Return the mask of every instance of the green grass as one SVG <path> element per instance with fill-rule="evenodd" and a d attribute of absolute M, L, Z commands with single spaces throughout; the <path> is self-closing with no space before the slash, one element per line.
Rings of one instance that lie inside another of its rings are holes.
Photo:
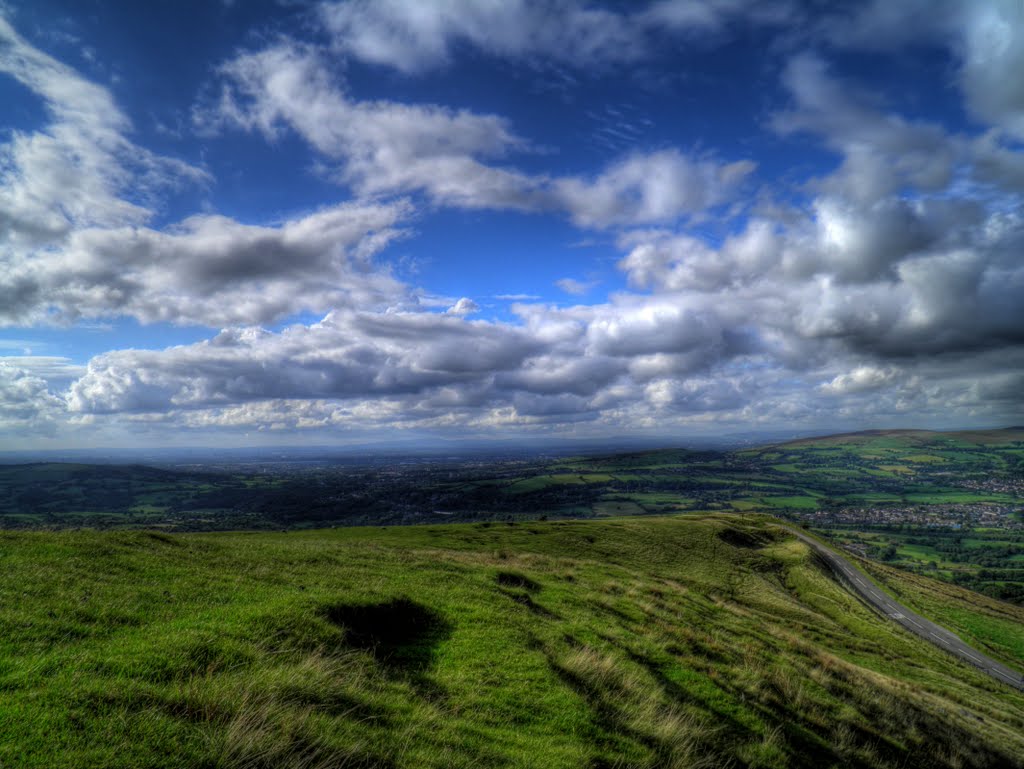
<path fill-rule="evenodd" d="M 515 481 L 506 487 L 507 494 L 520 494 L 532 492 L 547 488 L 551 486 L 570 485 L 604 484 L 613 480 L 612 476 L 605 474 L 594 474 L 581 473 L 577 474 L 565 474 L 539 475 Z"/>
<path fill-rule="evenodd" d="M 632 492 L 634 493 L 613 494 L 607 495 L 607 499 L 616 500 L 628 500 L 634 502 L 646 511 L 655 511 L 670 512 L 689 509 L 696 503 L 692 497 L 681 496 L 675 493 L 661 492 Z"/>
<path fill-rule="evenodd" d="M 815 497 L 811 496 L 765 496 L 760 501 L 766 506 L 772 508 L 788 508 L 813 509 L 817 507 L 817 501 Z"/>
<path fill-rule="evenodd" d="M 993 597 L 1020 603 L 1021 565 L 1024 561 L 1024 535 L 1009 529 L 974 529 L 955 530 L 922 526 L 880 529 L 865 531 L 852 526 L 822 529 L 823 534 L 846 546 L 859 546 L 860 550 L 877 559 L 885 559 L 891 565 L 903 567 L 958 583 Z M 892 548 L 887 556 L 884 550 Z"/>
<path fill-rule="evenodd" d="M 805 546 L 768 520 L 745 515 L 591 521 L 344 529 L 314 532 L 183 535 L 85 531 L 0 533 L 0 765 L 7 767 L 540 767 L 924 767 L 1019 766 L 1024 750 L 1024 697 L 877 617 L 831 580 Z"/>
<path fill-rule="evenodd" d="M 931 561 L 935 561 L 941 566 L 948 566 L 943 557 L 935 548 L 925 545 L 900 544 L 897 549 L 898 557 L 905 558 L 926 562 Z"/>
<path fill-rule="evenodd" d="M 618 516 L 643 514 L 646 510 L 635 502 L 623 499 L 617 500 L 613 499 L 598 502 L 593 505 L 593 513 L 599 517 L 613 517 Z"/>

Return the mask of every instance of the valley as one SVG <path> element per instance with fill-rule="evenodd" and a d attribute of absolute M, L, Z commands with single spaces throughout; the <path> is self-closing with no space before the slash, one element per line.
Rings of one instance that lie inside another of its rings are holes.
<path fill-rule="evenodd" d="M 379 457 L 363 462 L 198 467 L 41 463 L 0 465 L 0 765 L 26 767 L 156 767 L 169 765 L 224 767 L 693 767 L 1015 767 L 1024 753 L 1024 634 L 1021 470 L 1024 430 L 978 433 L 870 432 L 730 451 L 658 450 L 599 456 L 432 458 Z"/>

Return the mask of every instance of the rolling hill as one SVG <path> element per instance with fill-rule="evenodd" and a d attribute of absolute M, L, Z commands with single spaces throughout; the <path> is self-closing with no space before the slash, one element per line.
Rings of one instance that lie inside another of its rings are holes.
<path fill-rule="evenodd" d="M 879 617 L 836 583 L 808 547 L 767 517 L 720 515 L 327 530 L 284 533 L 169 534 L 125 531 L 0 532 L 0 764 L 6 767 L 588 767 L 1014 767 L 1024 755 L 1024 696 Z M 970 609 L 969 593 L 952 591 L 928 596 L 953 613 Z M 1024 611 L 1007 607 L 1017 622 L 1024 622 Z"/>

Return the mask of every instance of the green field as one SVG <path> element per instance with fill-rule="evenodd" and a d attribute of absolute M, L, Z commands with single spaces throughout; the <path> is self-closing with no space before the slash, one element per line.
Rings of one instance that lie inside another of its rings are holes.
<path fill-rule="evenodd" d="M 762 516 L 683 517 L 348 529 L 283 533 L 168 534 L 84 531 L 0 533 L 0 765 L 7 767 L 581 767 L 1013 767 L 1024 753 L 1024 697 L 880 619 L 832 581 L 802 543 Z M 886 578 L 896 587 L 928 597 L 936 614 L 971 613 L 970 600 L 922 577 L 909 584 L 894 570 Z M 1006 640 L 1006 619 L 970 623 L 975 637 L 1021 664 L 1021 648 Z"/>
<path fill-rule="evenodd" d="M 853 526 L 835 526 L 821 532 L 837 543 L 890 565 L 959 584 L 990 596 L 1017 603 L 1024 601 L 1024 531 L 1008 529 L 977 529 L 967 535 L 961 530 L 901 526 L 864 529 Z"/>

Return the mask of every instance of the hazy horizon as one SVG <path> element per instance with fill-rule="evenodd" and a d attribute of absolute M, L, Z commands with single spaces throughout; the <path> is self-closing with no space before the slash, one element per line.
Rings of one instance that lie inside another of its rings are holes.
<path fill-rule="evenodd" d="M 592 454 L 671 449 L 726 451 L 739 448 L 765 446 L 801 439 L 876 432 L 933 432 L 927 428 L 891 427 L 845 431 L 815 430 L 767 430 L 755 433 L 739 432 L 684 436 L 620 435 L 597 437 L 531 436 L 526 440 L 518 436 L 503 438 L 468 438 L 445 436 L 400 436 L 390 440 L 382 438 L 344 443 L 253 443 L 71 446 L 13 449 L 0 449 L 0 465 L 36 459 L 53 459 L 57 461 L 74 458 L 116 462 L 127 460 L 134 462 L 184 460 L 203 462 L 248 457 L 266 458 L 273 453 L 284 459 L 326 460 L 359 456 L 367 458 L 456 456 L 466 460 L 476 455 L 484 457 L 566 454 L 576 451 Z M 1024 429 L 1015 425 L 959 427 L 935 431 L 945 433 Z"/>

